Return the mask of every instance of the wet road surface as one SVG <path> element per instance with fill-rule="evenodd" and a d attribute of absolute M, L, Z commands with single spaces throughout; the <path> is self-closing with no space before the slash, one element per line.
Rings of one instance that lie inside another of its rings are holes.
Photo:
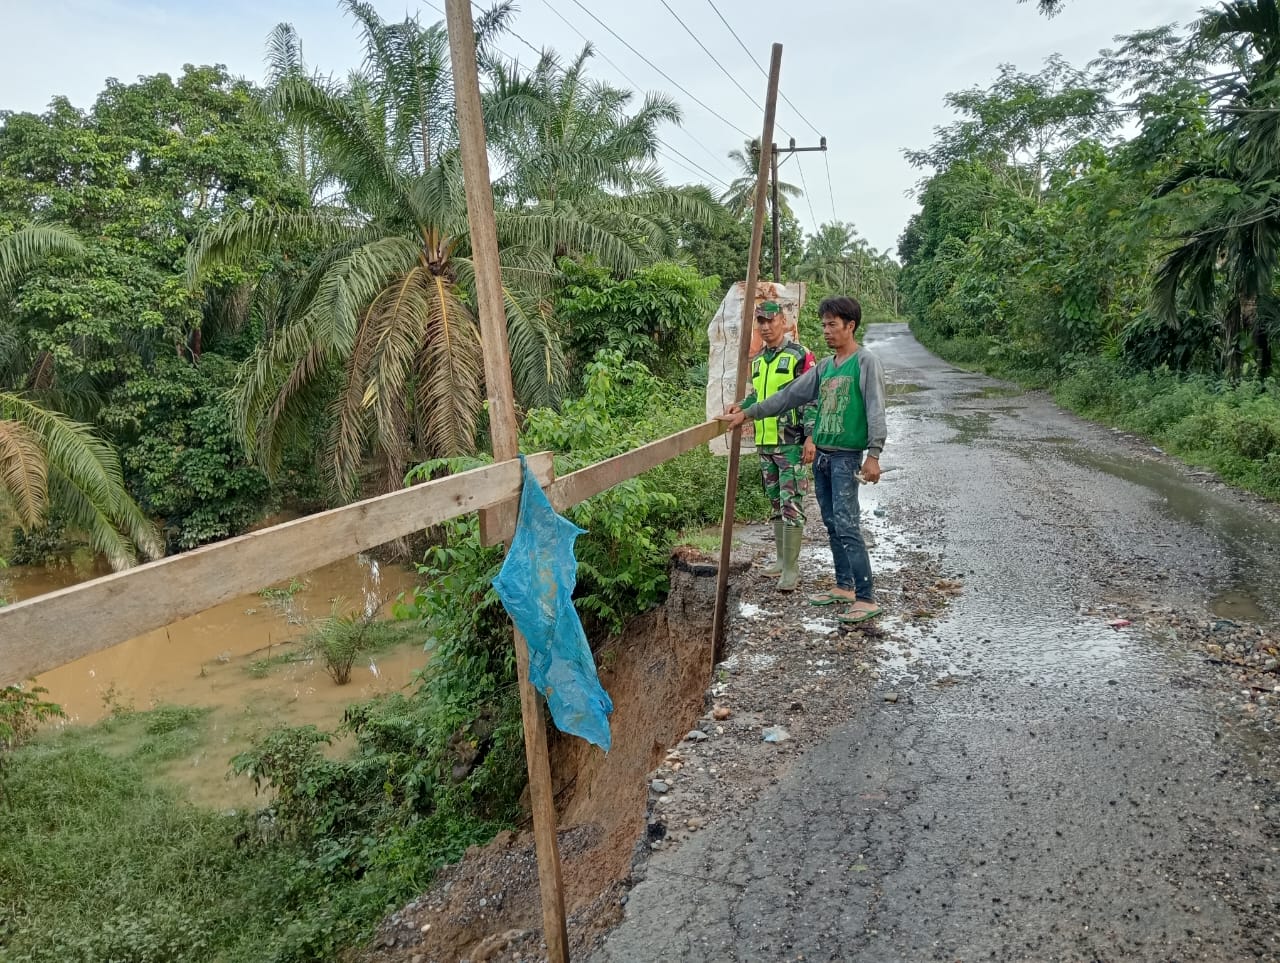
<path fill-rule="evenodd" d="M 811 749 L 754 804 L 716 817 L 707 829 L 654 859 L 629 898 L 626 917 L 593 960 L 1107 961 L 1280 960 L 1280 818 L 1275 736 L 1233 727 L 1223 707 L 1222 685 L 1193 653 L 1108 625 L 1094 605 L 1203 605 L 1207 613 L 1273 621 L 1280 605 L 1280 528 L 1247 501 L 1202 485 L 1189 473 L 1055 407 L 1051 401 L 945 365 L 918 345 L 903 325 L 873 327 L 869 340 L 895 384 L 885 467 L 895 467 L 872 495 L 900 538 L 930 545 L 965 588 L 945 617 L 923 629 L 888 621 L 907 646 L 891 645 L 867 706 Z"/>

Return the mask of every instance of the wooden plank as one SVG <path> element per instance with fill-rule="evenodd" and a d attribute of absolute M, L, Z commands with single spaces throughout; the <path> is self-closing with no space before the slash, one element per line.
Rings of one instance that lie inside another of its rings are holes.
<path fill-rule="evenodd" d="M 475 510 L 518 497 L 522 479 L 519 462 L 508 460 L 274 526 L 0 608 L 0 685 L 17 682 L 199 612 L 220 603 Z M 527 457 L 531 469 L 544 485 L 553 477 L 553 458 L 549 452 Z"/>
<path fill-rule="evenodd" d="M 604 491 L 625 480 L 636 476 L 700 445 L 725 432 L 728 427 L 726 422 L 711 420 L 558 478 L 545 488 L 548 499 L 557 512 L 562 512 L 568 508 Z"/>
<path fill-rule="evenodd" d="M 763 235 L 766 190 L 772 162 L 776 160 L 776 151 L 768 148 L 772 145 L 781 62 L 782 44 L 774 43 L 772 48 L 759 159 L 747 277 L 745 286 L 738 359 L 736 399 L 740 401 L 745 396 L 751 338 L 751 327 L 754 322 L 754 305 Z M 736 501 L 741 448 L 741 435 L 736 430 L 731 437 L 722 520 L 722 539 L 713 614 L 712 641 L 713 660 L 718 660 L 724 638 L 728 575 Z"/>
<path fill-rule="evenodd" d="M 490 431 L 495 459 L 514 458 L 518 450 L 518 437 L 510 368 L 510 355 L 478 75 L 470 0 L 445 0 L 471 246 L 484 355 L 489 408 Z M 539 697 L 529 681 L 529 656 L 526 639 L 513 628 L 541 899 L 544 936 L 550 963 L 568 963 L 568 941 L 563 881 L 558 847 L 554 801 L 546 733 Z M 482 539 L 492 540 L 514 527 L 515 513 L 513 503 L 481 515 Z"/>

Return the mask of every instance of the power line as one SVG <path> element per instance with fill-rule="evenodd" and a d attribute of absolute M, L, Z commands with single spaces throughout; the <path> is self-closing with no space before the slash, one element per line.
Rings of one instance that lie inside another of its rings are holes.
<path fill-rule="evenodd" d="M 750 93 L 724 66 L 679 16 L 666 0 L 659 0 L 677 22 L 719 69 L 747 98 L 753 107 L 758 108 L 757 98 Z M 780 130 L 789 137 L 791 133 L 779 125 Z"/>
<path fill-rule="evenodd" d="M 729 185 L 723 178 L 714 174 L 668 143 L 659 139 L 660 145 L 672 154 L 684 160 L 686 164 L 677 164 L 695 177 L 704 176 L 708 178 L 715 184 L 727 189 Z M 513 29 L 506 27 L 504 32 L 508 32 L 542 59 L 546 52 L 539 49 Z M 589 39 L 547 2 L 548 8 L 568 26 L 586 43 L 594 49 Z M 602 59 L 611 64 L 637 91 L 641 89 L 640 85 L 630 78 L 617 65 L 601 52 Z M 517 59 L 494 44 L 492 48 L 512 63 L 518 63 Z M 711 157 L 720 160 L 718 156 L 698 140 L 689 135 Z M 471 5 L 482 13 L 486 12 L 475 0 L 471 0 Z M 429 0 L 422 1 L 443 14 L 442 10 Z M 551 61 L 551 66 L 563 72 L 563 68 Z"/>
<path fill-rule="evenodd" d="M 690 92 L 640 52 L 627 41 L 606 24 L 594 13 L 578 0 L 571 1 L 601 26 L 628 49 L 664 78 L 710 114 L 748 139 L 753 136 L 727 119 Z"/>
<path fill-rule="evenodd" d="M 823 150 L 824 163 L 826 167 L 826 172 L 829 190 L 829 194 L 832 206 L 833 222 L 838 222 L 839 219 L 837 215 L 829 163 L 827 152 Z"/>
<path fill-rule="evenodd" d="M 665 159 L 667 163 L 673 164 L 699 180 L 706 178 L 714 181 L 716 185 L 727 189 L 728 185 L 716 178 L 699 165 L 685 157 L 687 163 L 683 163 L 674 157 L 666 156 Z M 686 156 L 680 154 L 668 145 L 663 144 L 657 151 L 662 155 L 667 151 L 671 151 L 681 157 Z"/>
<path fill-rule="evenodd" d="M 808 189 L 803 167 L 798 154 L 795 155 L 802 184 L 802 189 L 809 207 L 812 221 L 816 232 L 819 226 Z"/>
<path fill-rule="evenodd" d="M 632 78 L 604 52 L 598 49 L 582 31 L 559 11 L 549 0 L 543 0 L 545 6 L 588 45 L 592 48 L 593 53 L 598 53 L 601 58 L 612 67 L 638 92 L 642 91 L 644 87 Z M 681 130 L 710 157 L 718 163 L 724 164 L 724 156 L 715 153 L 687 130 L 682 127 Z"/>
<path fill-rule="evenodd" d="M 728 29 L 749 59 L 767 79 L 768 73 L 756 59 L 755 56 L 745 44 L 729 22 L 723 15 L 713 0 L 707 0 L 721 21 Z M 785 103 L 789 105 L 806 125 L 819 137 L 824 136 L 790 100 L 780 89 L 779 93 Z"/>
<path fill-rule="evenodd" d="M 701 172 L 702 176 L 709 178 L 713 183 L 728 189 L 730 185 L 721 178 L 706 169 L 666 142 L 661 142 L 661 146 Z"/>

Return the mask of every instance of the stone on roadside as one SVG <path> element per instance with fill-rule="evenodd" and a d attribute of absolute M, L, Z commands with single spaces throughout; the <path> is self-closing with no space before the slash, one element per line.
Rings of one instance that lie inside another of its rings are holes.
<path fill-rule="evenodd" d="M 687 734 L 685 738 L 686 741 L 699 742 L 707 740 L 709 737 L 707 733 L 698 729 L 694 729 Z"/>
<path fill-rule="evenodd" d="M 650 785 L 652 791 L 659 794 L 663 794 L 669 791 L 669 786 L 667 782 L 659 779 L 653 779 Z"/>

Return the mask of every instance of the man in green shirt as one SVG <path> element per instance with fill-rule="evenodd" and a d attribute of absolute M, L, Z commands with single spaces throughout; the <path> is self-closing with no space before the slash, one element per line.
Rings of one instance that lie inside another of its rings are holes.
<path fill-rule="evenodd" d="M 870 561 L 860 529 L 859 482 L 877 483 L 881 474 L 879 459 L 887 438 L 883 370 L 878 359 L 857 341 L 862 309 L 855 299 L 844 297 L 825 298 L 819 307 L 824 339 L 834 353 L 774 395 L 748 406 L 730 405 L 724 416 L 734 428 L 749 420 L 768 418 L 816 402 L 815 424 L 804 444 L 804 461 L 814 465 L 815 492 L 828 533 L 836 577 L 836 589 L 811 598 L 813 605 L 849 604 L 849 609 L 838 617 L 843 622 L 861 622 L 881 614 L 875 602 Z"/>
<path fill-rule="evenodd" d="M 803 502 L 806 486 L 806 472 L 803 451 L 808 411 L 797 409 L 778 416 L 759 419 L 754 422 L 754 438 L 760 461 L 763 485 L 771 506 L 777 556 L 775 564 L 764 571 L 765 576 L 779 578 L 779 592 L 795 591 L 798 581 L 798 561 L 805 521 Z M 752 391 L 742 403 L 744 407 L 771 397 L 810 369 L 815 363 L 812 352 L 789 337 L 784 316 L 777 301 L 765 300 L 756 306 L 755 325 L 761 336 L 763 349 L 751 359 Z"/>

